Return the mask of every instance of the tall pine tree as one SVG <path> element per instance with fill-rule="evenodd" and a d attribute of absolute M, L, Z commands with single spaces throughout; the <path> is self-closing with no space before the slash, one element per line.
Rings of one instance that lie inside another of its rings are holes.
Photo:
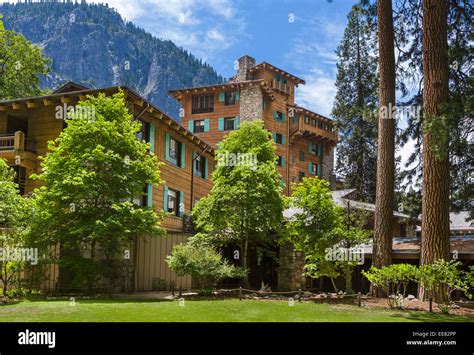
<path fill-rule="evenodd" d="M 378 85 L 377 72 L 377 41 L 376 34 L 373 30 L 375 17 L 371 14 L 372 8 L 358 5 L 353 7 L 348 16 L 348 25 L 345 30 L 343 38 L 336 51 L 339 59 L 337 79 L 336 84 L 337 92 L 332 113 L 340 134 L 340 141 L 337 152 L 337 173 L 344 178 L 346 187 L 357 189 L 362 200 L 373 202 L 375 198 L 376 162 L 376 152 L 375 148 L 377 136 L 375 115 L 371 114 L 376 110 L 378 104 L 377 89 Z"/>

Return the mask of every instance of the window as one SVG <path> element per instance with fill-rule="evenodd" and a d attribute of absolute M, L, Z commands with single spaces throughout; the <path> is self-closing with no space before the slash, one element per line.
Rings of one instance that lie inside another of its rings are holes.
<path fill-rule="evenodd" d="M 182 154 L 183 148 L 183 144 L 180 142 L 171 137 L 172 136 L 167 135 L 167 152 L 166 156 L 167 160 L 176 165 L 183 167 L 182 165 L 183 159 Z"/>
<path fill-rule="evenodd" d="M 224 121 L 224 130 L 234 130 L 235 128 L 235 121 L 233 117 L 229 118 L 225 118 Z"/>
<path fill-rule="evenodd" d="M 304 151 L 300 151 L 299 156 L 299 160 L 301 161 L 305 161 L 305 153 Z"/>
<path fill-rule="evenodd" d="M 194 163 L 194 174 L 204 179 L 208 178 L 207 177 L 206 166 L 207 168 L 207 158 L 201 155 L 202 156 L 197 156 Z"/>
<path fill-rule="evenodd" d="M 235 105 L 237 96 L 237 92 L 225 92 L 225 105 Z"/>
<path fill-rule="evenodd" d="M 282 121 L 283 119 L 283 113 L 279 111 L 276 111 L 275 114 L 275 119 Z"/>
<path fill-rule="evenodd" d="M 278 160 L 277 158 L 277 164 L 279 167 L 283 167 L 284 165 L 284 158 L 280 156 L 277 156 Z"/>
<path fill-rule="evenodd" d="M 279 133 L 275 133 L 275 143 L 279 144 L 283 144 L 283 135 Z"/>
<path fill-rule="evenodd" d="M 312 164 L 311 169 L 312 167 L 312 174 L 317 175 L 317 173 L 318 165 L 316 164 Z"/>
<path fill-rule="evenodd" d="M 138 121 L 141 123 L 141 127 L 140 131 L 135 134 L 137 139 L 140 140 L 145 140 L 143 141 L 149 142 L 150 140 L 149 129 L 149 125 L 151 125 L 147 122 L 141 121 L 142 120 Z"/>
<path fill-rule="evenodd" d="M 318 128 L 322 129 L 323 128 L 323 124 L 322 121 L 318 121 Z"/>
<path fill-rule="evenodd" d="M 311 125 L 316 127 L 317 125 L 317 120 L 315 119 L 311 119 Z"/>
<path fill-rule="evenodd" d="M 195 120 L 194 123 L 194 133 L 201 133 L 205 132 L 205 125 L 204 120 Z"/>
<path fill-rule="evenodd" d="M 299 182 L 303 182 L 302 181 L 305 176 L 305 173 L 303 172 L 299 172 Z"/>
<path fill-rule="evenodd" d="M 138 206 L 147 206 L 148 196 L 148 185 L 144 185 L 144 187 L 142 191 L 142 195 L 133 199 L 133 203 Z"/>
<path fill-rule="evenodd" d="M 305 124 L 310 124 L 310 117 L 309 116 L 305 116 L 304 118 Z"/>
<path fill-rule="evenodd" d="M 13 167 L 16 174 L 14 182 L 18 184 L 19 186 L 19 191 L 20 195 L 24 195 L 25 194 L 26 176 L 26 168 L 24 167 L 15 166 Z"/>
<path fill-rule="evenodd" d="M 180 194 L 178 191 L 171 189 L 168 188 L 167 199 L 167 212 L 170 213 L 175 213 L 178 217 L 180 213 L 179 208 L 180 203 L 179 198 Z"/>
<path fill-rule="evenodd" d="M 214 110 L 214 96 L 212 95 L 194 95 L 192 99 L 192 114 L 206 113 L 215 111 Z"/>

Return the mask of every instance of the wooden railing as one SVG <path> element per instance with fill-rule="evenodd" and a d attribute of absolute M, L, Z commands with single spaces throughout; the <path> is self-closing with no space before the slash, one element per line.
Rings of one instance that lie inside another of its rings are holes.
<path fill-rule="evenodd" d="M 16 134 L 0 135 L 0 151 L 9 151 L 14 150 L 36 152 L 36 141 L 30 138 L 26 138 L 23 132 L 18 131 L 14 133 Z"/>
<path fill-rule="evenodd" d="M 327 138 L 331 140 L 337 141 L 338 137 L 338 133 L 337 132 L 332 125 L 328 125 L 329 129 L 321 128 L 317 125 L 311 124 L 311 119 L 309 123 L 305 122 L 305 118 L 304 115 L 300 115 L 297 123 L 293 123 L 290 127 L 290 137 L 298 131 L 305 131 L 311 133 Z"/>
<path fill-rule="evenodd" d="M 289 85 L 279 81 L 273 80 L 272 83 L 272 88 L 283 92 L 289 94 L 291 94 L 290 86 Z"/>
<path fill-rule="evenodd" d="M 0 136 L 0 150 L 10 150 L 14 149 L 14 145 L 15 137 L 14 135 L 4 135 Z"/>

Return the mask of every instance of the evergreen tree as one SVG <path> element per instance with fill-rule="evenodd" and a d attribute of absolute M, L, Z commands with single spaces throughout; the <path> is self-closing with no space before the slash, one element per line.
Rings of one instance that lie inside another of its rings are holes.
<path fill-rule="evenodd" d="M 374 24 L 371 7 L 354 6 L 348 16 L 349 23 L 345 30 L 343 39 L 336 52 L 339 58 L 337 81 L 336 80 L 337 93 L 332 113 L 340 134 L 340 141 L 337 148 L 337 174 L 343 177 L 347 188 L 356 188 L 362 200 L 373 202 L 375 198 L 375 181 L 376 153 L 375 148 L 377 135 L 375 118 L 372 114 L 378 105 L 377 88 L 378 84 L 377 75 L 377 42 L 376 35 L 373 30 Z"/>
<path fill-rule="evenodd" d="M 447 25 L 449 76 L 449 89 L 448 104 L 444 108 L 445 123 L 448 129 L 446 136 L 448 140 L 449 150 L 450 196 L 451 210 L 473 210 L 472 205 L 474 194 L 474 182 L 472 178 L 474 171 L 474 147 L 472 137 L 474 129 L 474 121 L 472 115 L 474 102 L 473 87 L 474 83 L 471 39 L 472 29 L 473 6 L 469 0 L 447 0 L 448 6 L 448 21 Z M 422 45 L 421 41 L 422 27 L 422 11 L 421 0 L 407 0 L 402 3 L 396 15 L 396 41 L 399 49 L 398 66 L 399 88 L 406 94 L 405 105 L 423 105 L 423 73 L 420 69 L 422 65 Z M 414 139 L 416 143 L 415 150 L 409 158 L 407 165 L 419 161 L 410 169 L 405 171 L 403 175 L 409 185 L 420 182 L 422 177 L 421 153 L 423 117 L 409 117 L 407 128 L 401 132 L 400 139 L 402 145 L 410 139 Z"/>

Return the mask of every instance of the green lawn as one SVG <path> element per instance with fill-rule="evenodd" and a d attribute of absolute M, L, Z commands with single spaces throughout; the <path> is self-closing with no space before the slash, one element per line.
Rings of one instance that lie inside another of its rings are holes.
<path fill-rule="evenodd" d="M 0 305 L 0 321 L 5 322 L 426 322 L 430 321 L 439 322 L 474 321 L 473 317 L 465 317 L 445 315 L 414 311 L 397 311 L 341 305 L 319 304 L 307 302 L 296 303 L 291 307 L 286 301 L 220 300 L 186 300 L 184 306 L 180 306 L 178 301 L 137 301 L 110 299 L 78 299 L 73 307 L 69 301 L 63 300 L 24 301 L 16 304 Z"/>

